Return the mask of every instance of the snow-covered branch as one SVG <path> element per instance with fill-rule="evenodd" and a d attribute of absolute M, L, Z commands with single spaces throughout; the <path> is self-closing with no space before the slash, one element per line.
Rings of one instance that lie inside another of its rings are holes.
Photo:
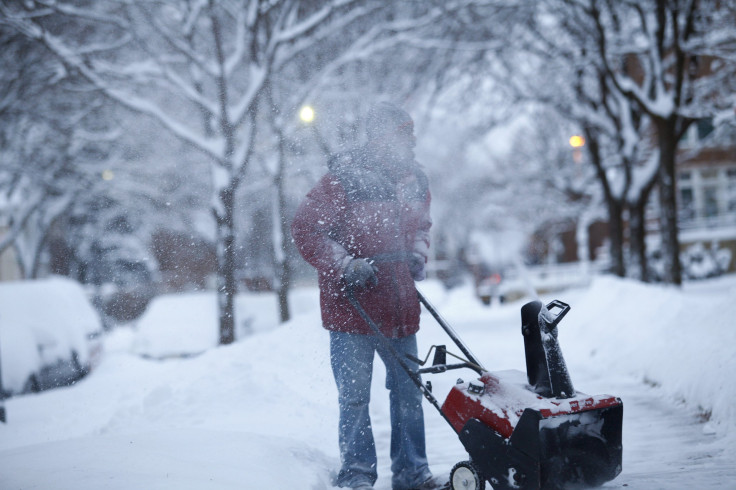
<path fill-rule="evenodd" d="M 325 23 L 334 13 L 340 9 L 345 9 L 358 2 L 358 0 L 332 0 L 331 2 L 305 18 L 297 22 L 293 22 L 289 25 L 284 25 L 282 30 L 274 37 L 277 44 L 282 44 L 292 42 L 307 35 Z M 290 12 L 298 6 L 292 5 L 284 9 L 285 12 Z M 285 15 L 281 21 L 296 20 Z"/>

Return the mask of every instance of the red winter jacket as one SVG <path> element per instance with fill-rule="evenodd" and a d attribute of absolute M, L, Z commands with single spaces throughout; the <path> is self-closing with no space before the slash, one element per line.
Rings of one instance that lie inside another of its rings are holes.
<path fill-rule="evenodd" d="M 292 226 L 292 236 L 303 258 L 318 270 L 321 312 L 324 327 L 333 331 L 366 334 L 374 333 L 348 301 L 341 274 L 351 258 L 376 258 L 378 284 L 355 292 L 356 298 L 385 335 L 390 338 L 400 338 L 416 333 L 419 327 L 420 306 L 406 257 L 415 252 L 426 262 L 431 222 L 429 215 L 430 195 L 426 177 L 416 164 L 399 175 L 392 175 L 364 148 L 331 158 L 328 172 L 307 195 L 297 210 Z"/>

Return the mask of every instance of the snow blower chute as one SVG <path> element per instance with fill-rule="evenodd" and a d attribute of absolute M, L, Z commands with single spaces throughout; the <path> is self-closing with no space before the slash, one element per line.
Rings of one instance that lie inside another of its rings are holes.
<path fill-rule="evenodd" d="M 424 367 L 426 360 L 401 357 L 349 290 L 348 297 L 361 316 L 407 372 L 428 401 L 437 409 L 455 431 L 470 456 L 470 460 L 457 463 L 451 471 L 449 486 L 450 490 L 482 490 L 487 480 L 494 489 L 547 490 L 598 486 L 613 479 L 621 472 L 623 403 L 619 398 L 608 395 L 590 396 L 574 389 L 557 340 L 557 326 L 570 309 L 568 305 L 556 299 L 545 306 L 537 300 L 522 306 L 521 312 L 527 371 L 526 376 L 518 371 L 487 372 L 454 331 L 419 291 L 419 299 L 461 351 L 465 358 L 449 353 L 445 346 L 432 346 L 434 356 L 432 365 L 415 370 L 409 368 L 410 361 Z M 432 393 L 431 384 L 422 382 L 420 374 L 439 373 L 458 368 L 470 368 L 478 374 L 478 378 L 467 382 L 459 380 L 449 393 L 441 406 Z M 448 365 L 447 355 L 462 361 Z"/>

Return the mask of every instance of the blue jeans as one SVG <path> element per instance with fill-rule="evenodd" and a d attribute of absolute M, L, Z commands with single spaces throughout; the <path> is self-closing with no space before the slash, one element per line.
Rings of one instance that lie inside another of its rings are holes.
<path fill-rule="evenodd" d="M 330 332 L 331 364 L 338 391 L 340 413 L 339 418 L 339 441 L 342 467 L 336 482 L 339 487 L 351 487 L 363 483 L 374 484 L 377 478 L 377 459 L 369 412 L 370 390 L 373 366 L 374 352 L 378 353 L 387 368 L 386 388 L 390 390 L 391 443 L 390 450 L 393 488 L 411 488 L 419 485 L 432 476 L 428 466 L 426 454 L 421 392 L 393 356 L 381 344 L 377 337 L 370 335 Z M 417 355 L 416 336 L 389 340 L 399 353 Z M 415 364 L 408 360 L 407 365 L 415 369 Z"/>

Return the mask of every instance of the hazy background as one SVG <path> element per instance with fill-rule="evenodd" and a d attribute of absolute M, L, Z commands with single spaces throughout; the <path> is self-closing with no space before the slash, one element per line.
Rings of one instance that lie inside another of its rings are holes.
<path fill-rule="evenodd" d="M 292 283 L 314 281 L 314 274 L 295 252 L 287 232 L 294 208 L 326 168 L 327 155 L 364 143 L 363 119 L 370 104 L 385 99 L 403 107 L 416 119 L 417 157 L 429 175 L 433 198 L 433 241 L 429 272 L 450 287 L 470 276 L 480 287 L 513 277 L 522 265 L 571 264 L 584 275 L 592 271 L 679 284 L 684 274 L 680 259 L 675 159 L 696 158 L 704 143 L 725 149 L 726 161 L 733 162 L 735 31 L 733 2 L 597 2 L 592 0 L 282 1 L 2 1 L 0 17 L 0 279 L 37 278 L 59 273 L 87 285 L 108 327 L 140 316 L 151 298 L 164 292 L 217 289 L 222 343 L 234 340 L 233 297 L 238 290 L 268 290 L 278 294 L 280 319 L 289 319 L 288 294 Z M 720 213 L 736 224 L 736 170 L 724 188 Z M 728 270 L 731 257 L 716 260 L 720 245 L 711 247 L 711 271 Z M 694 145 L 686 136 L 704 127 Z"/>

